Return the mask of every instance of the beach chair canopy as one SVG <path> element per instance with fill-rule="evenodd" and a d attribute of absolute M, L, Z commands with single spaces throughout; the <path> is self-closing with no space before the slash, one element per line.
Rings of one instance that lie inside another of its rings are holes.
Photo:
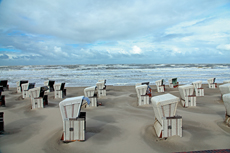
<path fill-rule="evenodd" d="M 54 90 L 64 90 L 65 84 L 66 83 L 55 83 L 54 86 Z"/>
<path fill-rule="evenodd" d="M 31 98 L 35 98 L 42 97 L 44 96 L 44 92 L 49 89 L 48 88 L 47 86 L 43 86 L 41 87 L 37 87 L 29 90 L 30 92 L 30 94 Z"/>
<path fill-rule="evenodd" d="M 186 99 L 184 98 L 190 95 L 193 95 L 194 91 L 194 86 L 192 85 L 182 85 L 184 86 L 180 86 L 178 87 L 180 95 L 182 99 Z"/>
<path fill-rule="evenodd" d="M 103 82 L 98 82 L 96 83 L 97 89 L 104 89 L 105 87 L 105 83 Z"/>
<path fill-rule="evenodd" d="M 135 86 L 144 85 L 149 85 L 149 82 L 144 82 L 140 83 L 136 83 Z"/>
<path fill-rule="evenodd" d="M 0 86 L 7 87 L 8 80 L 0 80 Z"/>
<path fill-rule="evenodd" d="M 60 110 L 63 121 L 66 120 L 70 119 L 71 118 L 78 118 L 80 113 L 81 108 L 84 96 L 77 96 L 79 97 L 67 98 L 59 103 Z"/>
<path fill-rule="evenodd" d="M 91 86 L 93 87 L 88 87 L 84 89 L 84 95 L 87 97 L 93 97 L 95 94 L 96 86 Z"/>
<path fill-rule="evenodd" d="M 151 100 L 155 116 L 159 122 L 162 122 L 162 118 L 165 117 L 171 117 L 175 116 L 177 107 L 177 105 L 180 99 L 177 97 L 171 94 L 163 94 L 165 95 L 156 96 L 152 97 Z"/>
<path fill-rule="evenodd" d="M 221 92 L 222 96 L 224 94 L 230 93 L 230 83 L 225 84 L 221 85 L 220 84 L 219 88 Z"/>
<path fill-rule="evenodd" d="M 20 80 L 22 81 L 18 81 L 17 84 L 18 87 L 21 87 L 22 84 L 27 83 L 28 83 L 28 80 Z"/>
<path fill-rule="evenodd" d="M 53 87 L 55 83 L 55 81 L 49 80 L 47 81 L 46 82 L 45 80 L 44 85 L 47 86 Z"/>
<path fill-rule="evenodd" d="M 136 88 L 137 96 L 138 97 L 140 97 L 142 95 L 146 95 L 147 91 L 148 85 L 141 85 L 134 87 Z"/>
<path fill-rule="evenodd" d="M 202 81 L 196 81 L 191 83 L 193 84 L 193 85 L 195 89 L 203 87 L 202 86 Z"/>
<path fill-rule="evenodd" d="M 155 81 L 156 85 L 156 86 L 160 86 L 164 85 L 164 79 L 159 80 Z"/>
<path fill-rule="evenodd" d="M 209 84 L 215 83 L 215 78 L 211 78 L 206 81 L 208 81 L 208 85 Z"/>
<path fill-rule="evenodd" d="M 223 95 L 223 100 L 226 110 L 227 115 L 230 116 L 230 93 L 226 94 Z"/>
<path fill-rule="evenodd" d="M 177 85 L 177 78 L 171 78 L 168 80 L 169 84 L 172 83 L 173 85 Z"/>

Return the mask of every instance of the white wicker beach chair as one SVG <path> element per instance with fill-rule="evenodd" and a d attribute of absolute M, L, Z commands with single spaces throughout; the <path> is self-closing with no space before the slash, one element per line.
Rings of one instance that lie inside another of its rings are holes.
<path fill-rule="evenodd" d="M 138 106 L 149 104 L 149 100 L 148 89 L 148 85 L 140 85 L 135 87 L 137 94 L 138 102 Z"/>
<path fill-rule="evenodd" d="M 84 96 L 78 96 L 80 97 L 67 98 L 59 103 L 60 110 L 63 122 L 63 131 L 62 140 L 65 142 L 76 141 L 76 140 L 80 141 L 84 141 L 85 140 L 86 122 L 86 112 L 80 112 L 81 108 L 84 98 Z"/>
<path fill-rule="evenodd" d="M 223 100 L 226 111 L 225 118 L 225 122 L 230 128 L 230 93 L 226 94 L 223 95 Z"/>
<path fill-rule="evenodd" d="M 183 107 L 196 106 L 196 96 L 194 94 L 194 86 L 192 85 L 182 85 L 184 86 L 179 86 L 179 91 L 181 98 L 181 102 Z"/>
<path fill-rule="evenodd" d="M 45 105 L 48 105 L 48 95 L 46 95 L 44 94 L 47 89 L 48 91 L 48 87 L 46 86 L 42 87 L 37 87 L 29 90 L 31 101 L 31 109 L 40 108 L 44 108 Z"/>
<path fill-rule="evenodd" d="M 202 81 L 196 81 L 191 83 L 193 84 L 195 91 L 195 95 L 198 96 L 204 96 L 204 88 L 202 88 Z"/>
<path fill-rule="evenodd" d="M 89 98 L 91 102 L 90 105 L 86 105 L 86 107 L 97 107 L 98 105 L 97 100 L 97 96 L 95 90 L 96 92 L 96 86 L 91 86 L 93 87 L 88 87 L 84 89 L 84 96 Z"/>
<path fill-rule="evenodd" d="M 156 96 L 151 98 L 151 100 L 155 116 L 154 128 L 155 128 L 156 133 L 159 138 L 166 138 L 175 135 L 182 137 L 182 117 L 180 116 L 176 116 L 176 111 L 178 103 L 180 99 L 177 97 L 171 94 L 163 94 L 165 95 Z"/>
<path fill-rule="evenodd" d="M 66 89 L 64 89 L 65 87 L 65 83 L 58 83 L 56 84 L 55 82 L 54 87 L 54 97 L 57 98 L 64 98 L 65 95 L 66 97 Z"/>
<path fill-rule="evenodd" d="M 217 83 L 215 83 L 215 79 L 217 78 L 211 78 L 207 80 L 208 82 L 209 88 L 217 88 Z"/>
<path fill-rule="evenodd" d="M 164 92 L 165 90 L 164 80 L 162 79 L 160 80 L 158 80 L 154 83 L 156 83 L 157 91 L 160 92 Z"/>

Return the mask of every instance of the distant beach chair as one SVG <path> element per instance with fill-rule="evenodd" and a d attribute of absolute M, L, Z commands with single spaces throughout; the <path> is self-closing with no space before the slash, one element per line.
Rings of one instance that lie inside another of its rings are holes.
<path fill-rule="evenodd" d="M 220 85 L 219 88 L 221 92 L 221 98 L 222 100 L 222 96 L 225 94 L 226 94 L 230 93 L 230 83 L 228 83 L 226 84 Z"/>
<path fill-rule="evenodd" d="M 2 95 L 3 90 L 4 92 L 3 87 L 0 87 L 0 106 L 6 107 L 5 106 L 5 95 Z"/>
<path fill-rule="evenodd" d="M 181 102 L 183 107 L 196 106 L 196 96 L 194 94 L 194 86 L 192 85 L 183 85 L 178 87 L 181 98 Z"/>
<path fill-rule="evenodd" d="M 217 78 L 211 78 L 207 80 L 208 82 L 209 88 L 217 88 L 217 83 L 215 83 L 215 79 Z"/>
<path fill-rule="evenodd" d="M 31 102 L 31 109 L 40 108 L 44 108 L 45 105 L 48 105 L 48 95 L 46 95 L 44 94 L 47 89 L 48 91 L 48 87 L 46 86 L 42 86 L 44 87 L 37 87 L 29 90 L 30 94 Z"/>
<path fill-rule="evenodd" d="M 88 87 L 84 89 L 84 96 L 89 98 L 91 103 L 89 104 L 91 105 L 86 105 L 86 107 L 97 107 L 98 105 L 97 100 L 97 96 L 95 90 L 96 92 L 96 86 L 91 86 L 93 87 Z"/>
<path fill-rule="evenodd" d="M 138 106 L 149 104 L 149 96 L 150 98 L 149 94 L 150 96 L 148 88 L 150 86 L 146 85 L 140 85 L 135 87 L 137 94 L 138 102 Z"/>
<path fill-rule="evenodd" d="M 21 85 L 25 83 L 28 83 L 28 80 L 22 80 L 20 81 L 19 81 L 15 84 L 17 84 L 17 93 L 21 93 L 22 91 Z"/>
<path fill-rule="evenodd" d="M 96 84 L 98 93 L 98 97 L 106 96 L 106 84 L 105 86 L 106 80 L 99 80 Z"/>
<path fill-rule="evenodd" d="M 9 85 L 7 84 L 8 82 L 8 80 L 0 80 L 0 86 L 2 86 L 4 90 L 9 90 Z"/>
<path fill-rule="evenodd" d="M 230 93 L 226 94 L 225 95 L 224 93 L 223 98 L 224 105 L 226 109 L 225 120 L 224 122 L 230 127 Z"/>
<path fill-rule="evenodd" d="M 83 141 L 85 140 L 86 122 L 86 112 L 80 112 L 83 101 L 87 97 L 82 96 L 78 96 L 80 97 L 67 98 L 59 103 L 59 106 L 63 122 L 63 129 L 62 140 L 65 142 L 69 142 L 78 140 L 79 141 Z"/>
<path fill-rule="evenodd" d="M 66 97 L 66 89 L 64 89 L 65 87 L 65 83 L 58 83 L 56 84 L 55 82 L 54 87 L 54 96 L 55 100 L 57 98 L 64 98 L 65 95 Z"/>
<path fill-rule="evenodd" d="M 171 78 L 168 80 L 169 84 L 169 88 L 175 88 L 179 86 L 179 82 L 177 82 L 177 78 Z"/>
<path fill-rule="evenodd" d="M 224 80 L 223 83 L 230 83 L 230 80 Z"/>
<path fill-rule="evenodd" d="M 22 98 L 28 98 L 30 96 L 29 91 L 29 89 L 31 89 L 35 87 L 35 83 L 23 83 L 22 85 L 21 83 L 22 93 Z"/>
<path fill-rule="evenodd" d="M 152 97 L 151 100 L 155 116 L 154 128 L 158 137 L 161 138 L 166 138 L 175 135 L 182 137 L 182 117 L 180 116 L 176 116 L 176 111 L 178 103 L 180 99 L 177 97 L 171 94 L 163 94 L 165 95 L 156 96 Z"/>
<path fill-rule="evenodd" d="M 194 81 L 196 82 L 192 82 L 192 84 L 194 87 L 196 96 L 204 96 L 204 88 L 202 88 L 202 81 Z"/>
<path fill-rule="evenodd" d="M 54 87 L 55 81 L 49 80 L 44 82 L 44 86 L 48 86 L 48 90 L 45 92 L 53 92 L 54 91 Z"/>
<path fill-rule="evenodd" d="M 165 90 L 164 79 L 160 79 L 162 80 L 158 80 L 154 83 L 156 83 L 157 91 L 160 92 L 164 92 Z"/>

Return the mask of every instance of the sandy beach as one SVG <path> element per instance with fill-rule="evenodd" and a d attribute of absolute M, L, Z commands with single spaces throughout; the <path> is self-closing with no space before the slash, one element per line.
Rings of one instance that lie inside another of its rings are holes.
<path fill-rule="evenodd" d="M 230 149 L 230 128 L 224 124 L 225 113 L 225 109 L 219 88 L 213 89 L 209 89 L 207 84 L 203 84 L 205 97 L 197 97 L 197 107 L 184 108 L 179 101 L 176 114 L 182 116 L 183 132 L 183 137 L 173 136 L 166 139 L 159 139 L 156 135 L 153 125 L 155 119 L 152 104 L 144 106 L 137 106 L 137 96 L 134 86 L 111 86 L 107 85 L 107 96 L 102 98 L 97 99 L 103 105 L 96 108 L 82 108 L 81 111 L 86 113 L 86 139 L 83 143 L 78 141 L 69 143 L 64 143 L 60 140 L 62 133 L 62 119 L 58 103 L 64 99 L 54 99 L 54 92 L 46 93 L 48 95 L 49 105 L 42 109 L 31 110 L 30 98 L 22 99 L 20 93 L 16 93 L 16 88 L 12 88 L 2 93 L 5 97 L 6 101 L 6 107 L 0 107 L 0 112 L 4 112 L 4 125 L 5 133 L 0 136 L 0 153 L 12 153 L 16 152 L 31 153 L 67 152 L 90 153 L 96 152 L 105 153 L 109 152 L 113 153 L 117 152 L 136 153 L 143 152 L 147 153 L 160 152 L 175 152 L 203 150 L 222 149 Z M 65 98 L 80 96 L 84 95 L 83 91 L 85 87 L 66 87 L 67 91 L 67 95 Z M 153 96 L 161 95 L 166 93 L 170 93 L 180 98 L 178 88 L 172 89 L 166 86 L 166 91 L 163 93 L 156 92 L 156 86 L 151 85 Z"/>

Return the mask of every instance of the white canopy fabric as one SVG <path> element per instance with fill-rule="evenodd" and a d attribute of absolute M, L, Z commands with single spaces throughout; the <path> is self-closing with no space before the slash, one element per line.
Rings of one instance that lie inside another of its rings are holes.
<path fill-rule="evenodd" d="M 103 90 L 101 89 L 104 89 L 105 85 L 105 83 L 103 82 L 98 82 L 96 83 L 97 89 Z"/>
<path fill-rule="evenodd" d="M 70 118 L 77 118 L 79 116 L 84 96 L 77 96 L 79 97 L 67 98 L 59 103 L 59 107 L 61 112 L 61 114 L 63 121 L 66 120 L 68 120 Z"/>
<path fill-rule="evenodd" d="M 29 88 L 29 83 L 23 83 L 25 84 L 21 84 L 22 90 L 28 90 Z"/>
<path fill-rule="evenodd" d="M 202 86 L 202 81 L 196 81 L 191 83 L 193 84 L 193 85 L 195 89 L 203 87 Z"/>
<path fill-rule="evenodd" d="M 90 86 L 92 87 L 88 87 L 84 89 L 84 95 L 87 97 L 93 97 L 95 93 L 96 86 Z"/>
<path fill-rule="evenodd" d="M 226 110 L 227 115 L 230 116 L 230 93 L 226 94 L 223 95 L 223 99 Z"/>
<path fill-rule="evenodd" d="M 209 78 L 208 80 L 207 78 L 208 84 L 216 83 L 215 82 L 215 78 Z"/>
<path fill-rule="evenodd" d="M 178 87 L 180 94 L 181 98 L 184 99 L 186 99 L 184 98 L 190 95 L 193 95 L 194 91 L 194 89 L 193 85 L 183 85 Z"/>
<path fill-rule="evenodd" d="M 168 94 L 161 95 L 152 97 L 151 100 L 153 108 L 155 115 L 155 116 L 157 119 L 161 124 L 162 125 L 163 123 L 162 118 L 165 117 L 172 117 L 176 115 L 176 113 L 177 105 L 180 99 L 177 97 L 173 95 L 168 93 Z"/>
<path fill-rule="evenodd" d="M 54 90 L 61 90 L 61 87 L 62 83 L 55 83 L 54 86 Z"/>
<path fill-rule="evenodd" d="M 148 86 L 146 85 L 141 85 L 134 87 L 136 88 L 137 96 L 138 97 L 140 97 L 142 95 L 146 95 L 147 90 Z"/>
<path fill-rule="evenodd" d="M 33 88 L 29 90 L 31 98 L 38 98 L 40 96 L 40 92 L 41 88 L 40 90 L 41 87 L 35 87 L 37 88 Z"/>
<path fill-rule="evenodd" d="M 163 85 L 163 79 L 155 81 L 156 85 L 156 86 L 160 86 Z"/>
<path fill-rule="evenodd" d="M 225 84 L 221 85 L 220 84 L 219 88 L 221 92 L 222 96 L 224 94 L 230 93 L 230 83 Z"/>

